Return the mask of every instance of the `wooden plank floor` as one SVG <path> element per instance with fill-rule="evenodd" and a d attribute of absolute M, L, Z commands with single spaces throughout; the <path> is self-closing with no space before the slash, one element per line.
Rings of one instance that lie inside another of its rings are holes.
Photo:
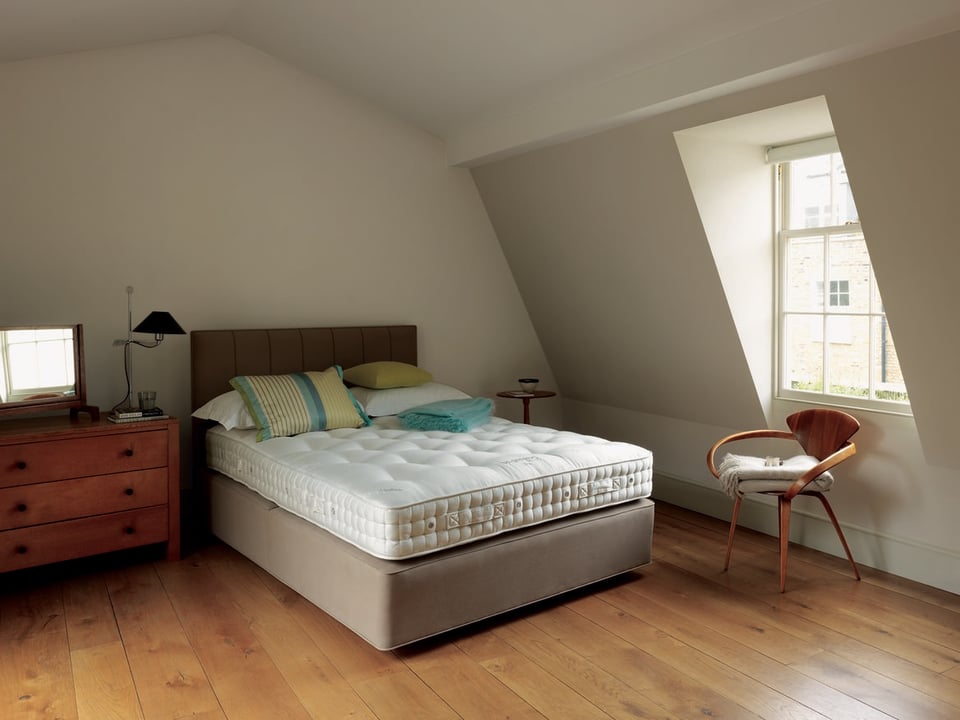
<path fill-rule="evenodd" d="M 960 597 L 864 568 L 864 581 L 855 582 L 845 561 L 793 546 L 786 595 L 778 594 L 775 540 L 740 529 L 729 574 L 720 573 L 726 524 L 661 503 L 657 507 L 653 564 L 622 579 L 391 653 L 377 651 L 224 545 L 211 544 L 174 563 L 124 556 L 0 576 L 0 718 L 22 720 L 34 718 L 279 720 L 317 718 L 670 718 L 871 719 L 934 720 L 960 717 Z"/>

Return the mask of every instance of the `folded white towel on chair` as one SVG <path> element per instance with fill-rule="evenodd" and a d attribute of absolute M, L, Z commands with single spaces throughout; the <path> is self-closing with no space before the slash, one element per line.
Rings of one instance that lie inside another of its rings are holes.
<path fill-rule="evenodd" d="M 734 498 L 744 493 L 739 484 L 744 481 L 768 481 L 751 484 L 754 492 L 763 491 L 784 490 L 804 473 L 820 462 L 815 456 L 799 455 L 783 460 L 780 464 L 768 465 L 766 458 L 727 454 L 718 467 L 720 483 L 727 494 Z M 808 487 L 821 491 L 828 490 L 834 481 L 829 471 L 821 474 Z"/>

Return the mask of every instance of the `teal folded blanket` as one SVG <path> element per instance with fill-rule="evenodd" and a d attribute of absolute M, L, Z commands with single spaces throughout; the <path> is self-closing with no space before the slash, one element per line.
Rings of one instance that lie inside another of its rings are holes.
<path fill-rule="evenodd" d="M 424 430 L 437 430 L 451 432 L 465 432 L 489 421 L 494 403 L 488 398 L 471 398 L 468 399 L 445 400 L 422 405 L 406 410 L 398 415 L 402 426 L 407 429 Z"/>

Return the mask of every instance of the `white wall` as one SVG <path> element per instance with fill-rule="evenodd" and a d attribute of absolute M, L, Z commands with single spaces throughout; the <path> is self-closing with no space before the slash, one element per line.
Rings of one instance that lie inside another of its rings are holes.
<path fill-rule="evenodd" d="M 892 415 L 854 412 L 863 425 L 855 438 L 860 453 L 835 471 L 838 478 L 829 496 L 857 562 L 954 592 L 960 592 L 960 563 L 955 518 L 957 479 L 953 471 L 930 465 L 923 456 L 912 418 Z M 721 492 L 705 466 L 705 451 L 718 439 L 746 427 L 727 428 L 565 399 L 565 425 L 572 430 L 643 444 L 654 451 L 654 498 L 728 520 L 733 501 Z M 791 526 L 791 540 L 842 557 L 842 551 L 833 529 L 816 500 L 801 498 L 795 501 Z M 777 536 L 777 512 L 775 500 L 750 496 L 744 501 L 739 524 Z M 785 416 L 804 407 L 793 403 L 779 403 L 769 426 L 786 429 Z M 740 452 L 764 454 L 759 446 L 742 445 Z M 716 559 L 718 571 L 723 565 L 719 553 Z"/>
<path fill-rule="evenodd" d="M 89 401 L 107 409 L 123 397 L 122 354 L 111 342 L 126 335 L 126 285 L 134 286 L 134 325 L 154 308 L 170 311 L 185 329 L 407 323 L 419 325 L 421 363 L 439 379 L 480 395 L 515 386 L 516 377 L 539 374 L 545 388 L 555 385 L 549 367 L 469 173 L 446 165 L 443 143 L 318 80 L 232 39 L 205 37 L 0 64 L 0 229 L 5 257 L 0 269 L 0 324 L 84 323 Z M 170 335 L 157 350 L 133 349 L 136 386 L 157 389 L 159 405 L 185 419 L 189 414 L 189 340 Z M 560 400 L 541 402 L 536 409 L 538 423 L 559 424 Z M 519 418 L 521 404 L 503 400 L 502 414 Z"/>
<path fill-rule="evenodd" d="M 773 371 L 771 347 L 773 339 L 774 317 L 772 299 L 774 295 L 774 274 L 770 271 L 774 261 L 774 246 L 771 242 L 771 219 L 773 212 L 772 174 L 764 159 L 763 146 L 730 142 L 688 133 L 677 133 L 677 143 L 704 229 L 737 330 L 743 352 L 749 366 L 757 397 L 768 418 L 773 387 L 770 381 Z"/>

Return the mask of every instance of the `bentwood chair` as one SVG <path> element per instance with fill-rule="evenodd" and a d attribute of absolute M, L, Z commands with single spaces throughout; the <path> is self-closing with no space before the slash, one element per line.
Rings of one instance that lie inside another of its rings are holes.
<path fill-rule="evenodd" d="M 791 501 L 798 495 L 814 496 L 820 500 L 836 531 L 858 581 L 860 575 L 835 514 L 824 494 L 832 482 L 829 470 L 856 453 L 855 444 L 849 440 L 860 428 L 859 420 L 844 412 L 831 409 L 811 409 L 792 414 L 786 420 L 791 432 L 768 429 L 739 432 L 721 439 L 711 447 L 707 455 L 707 464 L 711 473 L 720 480 L 735 498 L 735 502 L 727 542 L 724 571 L 729 569 L 734 534 L 743 497 L 747 492 L 773 495 L 778 498 L 779 521 L 780 592 L 785 592 Z M 718 466 L 715 458 L 719 449 L 729 443 L 754 438 L 792 439 L 798 443 L 809 458 L 805 464 L 801 457 L 798 463 L 789 462 L 782 465 L 775 458 L 768 462 L 763 459 L 729 455 Z"/>

